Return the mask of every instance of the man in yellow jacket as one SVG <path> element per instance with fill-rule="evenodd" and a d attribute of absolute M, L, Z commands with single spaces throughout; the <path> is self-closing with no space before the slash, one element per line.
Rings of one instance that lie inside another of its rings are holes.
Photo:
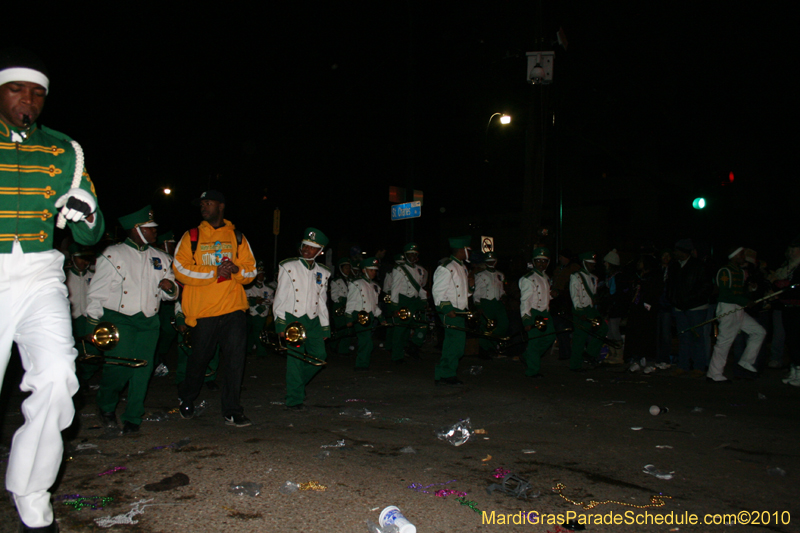
<path fill-rule="evenodd" d="M 183 284 L 182 307 L 188 326 L 192 327 L 192 356 L 188 361 L 185 378 L 179 388 L 181 417 L 187 419 L 194 417 L 194 401 L 199 395 L 205 376 L 205 371 L 218 343 L 221 349 L 220 378 L 222 382 L 221 401 L 222 413 L 227 425 L 242 427 L 251 425 L 239 402 L 246 350 L 246 312 L 249 307 L 244 286 L 254 280 L 257 274 L 255 258 L 247 240 L 230 221 L 224 219 L 225 197 L 220 191 L 208 190 L 194 203 L 200 206 L 202 223 L 184 234 L 178 245 L 173 265 L 176 279 Z"/>

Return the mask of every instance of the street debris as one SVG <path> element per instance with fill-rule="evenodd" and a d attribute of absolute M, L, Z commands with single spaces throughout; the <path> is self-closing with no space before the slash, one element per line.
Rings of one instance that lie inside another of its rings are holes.
<path fill-rule="evenodd" d="M 643 472 L 654 476 L 660 479 L 667 480 L 672 480 L 674 471 L 667 472 L 661 471 L 657 469 L 654 465 L 648 464 L 643 467 Z"/>
<path fill-rule="evenodd" d="M 444 440 L 455 446 L 460 446 L 467 442 L 471 435 L 471 423 L 469 418 L 467 418 L 459 421 L 451 426 L 442 428 L 435 433 L 440 440 Z"/>
<path fill-rule="evenodd" d="M 241 495 L 247 495 L 252 497 L 256 497 L 261 493 L 261 489 L 263 486 L 263 484 L 251 482 L 244 482 L 236 484 L 232 482 L 229 491 L 234 494 Z"/>

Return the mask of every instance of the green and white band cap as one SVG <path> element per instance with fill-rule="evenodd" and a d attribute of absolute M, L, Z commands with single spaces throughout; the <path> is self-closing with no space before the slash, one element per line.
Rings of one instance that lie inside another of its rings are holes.
<path fill-rule="evenodd" d="M 36 70 L 24 67 L 11 67 L 0 71 L 0 86 L 10 82 L 18 82 L 22 81 L 36 83 L 42 86 L 47 91 L 49 91 L 49 78 L 41 72 Z"/>
<path fill-rule="evenodd" d="M 732 252 L 728 255 L 728 259 L 731 259 L 740 253 L 744 248 L 741 246 L 737 248 Z"/>
<path fill-rule="evenodd" d="M 301 241 L 301 245 L 306 245 L 317 248 L 322 248 L 322 247 L 319 243 L 309 240 L 305 239 Z"/>

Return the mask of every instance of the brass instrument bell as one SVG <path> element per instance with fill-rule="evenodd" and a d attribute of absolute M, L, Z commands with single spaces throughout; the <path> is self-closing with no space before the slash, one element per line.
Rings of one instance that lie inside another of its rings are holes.
<path fill-rule="evenodd" d="M 357 321 L 359 325 L 363 326 L 367 326 L 370 322 L 370 314 L 362 310 L 357 313 Z"/>
<path fill-rule="evenodd" d="M 291 345 L 294 347 L 299 347 L 306 341 L 306 328 L 299 322 L 294 322 L 289 324 L 284 331 L 286 343 Z"/>
<path fill-rule="evenodd" d="M 119 342 L 119 330 L 112 322 L 100 322 L 95 328 L 91 336 L 92 342 L 100 351 L 108 351 L 114 349 Z"/>
<path fill-rule="evenodd" d="M 538 315 L 534 318 L 534 322 L 533 327 L 540 331 L 545 331 L 547 327 L 547 320 L 544 316 L 540 315 Z"/>

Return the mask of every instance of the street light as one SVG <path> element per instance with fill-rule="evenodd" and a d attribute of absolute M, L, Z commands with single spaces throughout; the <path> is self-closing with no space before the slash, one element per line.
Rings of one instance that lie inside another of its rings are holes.
<path fill-rule="evenodd" d="M 485 134 L 485 140 L 484 144 L 485 150 L 485 162 L 488 163 L 488 131 L 494 117 L 499 116 L 500 118 L 499 120 L 502 125 L 508 125 L 511 121 L 511 116 L 503 113 L 493 113 L 490 117 L 487 123 Z"/>

